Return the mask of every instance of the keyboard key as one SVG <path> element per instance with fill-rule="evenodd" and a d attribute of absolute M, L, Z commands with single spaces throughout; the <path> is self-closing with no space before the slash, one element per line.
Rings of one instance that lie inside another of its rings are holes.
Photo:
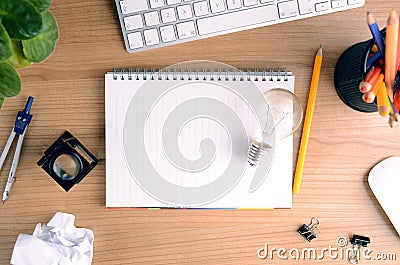
<path fill-rule="evenodd" d="M 153 11 L 144 14 L 145 21 L 147 26 L 152 26 L 160 24 L 159 16 L 157 11 Z"/>
<path fill-rule="evenodd" d="M 298 14 L 298 9 L 296 1 L 288 1 L 286 2 L 278 3 L 279 15 L 279 17 L 282 19 L 297 16 Z"/>
<path fill-rule="evenodd" d="M 167 4 L 170 5 L 177 4 L 181 3 L 181 0 L 167 0 Z"/>
<path fill-rule="evenodd" d="M 361 0 L 348 0 L 348 3 L 349 5 L 360 4 L 364 2 Z"/>
<path fill-rule="evenodd" d="M 225 11 L 226 9 L 224 0 L 210 0 L 211 10 L 212 13 L 216 13 Z"/>
<path fill-rule="evenodd" d="M 331 1 L 332 7 L 333 8 L 340 8 L 346 6 L 347 2 L 347 0 L 333 0 Z"/>
<path fill-rule="evenodd" d="M 244 0 L 244 6 L 250 6 L 257 5 L 258 4 L 258 0 Z"/>
<path fill-rule="evenodd" d="M 151 30 L 146 30 L 143 32 L 144 34 L 145 41 L 147 46 L 149 46 L 159 44 L 159 38 L 158 34 L 157 29 L 149 29 Z"/>
<path fill-rule="evenodd" d="M 315 10 L 318 12 L 327 10 L 331 7 L 330 6 L 329 2 L 323 2 L 315 4 Z"/>
<path fill-rule="evenodd" d="M 177 7 L 178 18 L 181 20 L 187 19 L 193 17 L 191 7 L 190 5 L 182 5 Z"/>
<path fill-rule="evenodd" d="M 165 1 L 163 0 L 150 0 L 150 4 L 151 8 L 155 8 L 162 7 L 165 5 Z"/>
<path fill-rule="evenodd" d="M 198 19 L 197 23 L 200 36 L 203 35 L 223 31 L 230 30 L 234 30 L 234 29 L 267 22 L 269 21 L 273 21 L 278 19 L 278 14 L 277 9 L 275 5 L 268 5 L 257 8 L 252 9 L 248 9 L 241 11 L 199 19 Z M 215 26 L 218 25 L 218 27 Z"/>
<path fill-rule="evenodd" d="M 314 9 L 313 0 L 298 0 L 299 8 L 299 13 L 303 15 L 304 14 L 306 14 L 314 12 Z"/>
<path fill-rule="evenodd" d="M 128 42 L 131 49 L 135 49 L 143 47 L 143 40 L 140 32 L 136 32 L 134 33 L 130 33 L 127 35 L 128 39 Z"/>
<path fill-rule="evenodd" d="M 160 33 L 162 42 L 168 42 L 176 40 L 175 31 L 173 26 L 172 25 L 168 25 L 170 26 L 160 27 Z"/>
<path fill-rule="evenodd" d="M 161 16 L 162 20 L 164 23 L 168 23 L 176 21 L 176 17 L 175 13 L 174 8 L 167 8 L 169 9 L 165 9 L 161 10 Z"/>
<path fill-rule="evenodd" d="M 188 22 L 186 22 L 178 24 L 176 26 L 178 37 L 179 39 L 183 39 L 190 38 L 196 36 L 196 32 L 193 20 Z"/>
<path fill-rule="evenodd" d="M 126 30 L 132 30 L 141 28 L 144 26 L 143 23 L 142 19 L 140 15 L 134 15 L 132 16 L 126 17 L 124 18 L 124 22 Z"/>
<path fill-rule="evenodd" d="M 197 2 L 193 4 L 194 12 L 196 17 L 203 16 L 209 14 L 208 5 L 209 4 L 205 1 L 201 1 L 203 2 Z"/>
<path fill-rule="evenodd" d="M 241 0 L 227 0 L 227 6 L 229 10 L 237 9 L 238 8 L 242 7 Z"/>
<path fill-rule="evenodd" d="M 120 1 L 120 5 L 122 13 L 123 14 L 128 14 L 141 11 L 146 10 L 148 9 L 147 0 L 137 0 L 131 1 L 127 0 L 129 1 Z"/>

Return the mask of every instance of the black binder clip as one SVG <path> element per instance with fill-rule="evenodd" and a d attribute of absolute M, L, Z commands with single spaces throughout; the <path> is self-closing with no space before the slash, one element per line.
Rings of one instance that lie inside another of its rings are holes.
<path fill-rule="evenodd" d="M 297 231 L 302 236 L 307 240 L 310 242 L 311 241 L 316 238 L 317 233 L 320 233 L 320 230 L 318 224 L 319 226 L 320 222 L 318 218 L 313 217 L 311 220 L 311 221 L 310 225 L 303 224 Z"/>
<path fill-rule="evenodd" d="M 59 137 L 45 152 L 43 157 L 37 162 L 37 165 L 42 167 L 65 191 L 69 191 L 74 185 L 78 183 L 97 165 L 98 161 L 72 134 L 67 131 Z"/>
<path fill-rule="evenodd" d="M 357 235 L 353 235 L 353 236 L 350 242 L 353 246 L 352 256 L 349 259 L 350 263 L 354 264 L 358 264 L 360 257 L 360 248 L 363 247 L 367 247 L 367 246 L 370 242 L 370 238 L 368 237 L 361 236 Z"/>

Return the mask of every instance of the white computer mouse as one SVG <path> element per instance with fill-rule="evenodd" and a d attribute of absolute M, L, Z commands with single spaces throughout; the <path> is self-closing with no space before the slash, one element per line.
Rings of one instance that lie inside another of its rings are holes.
<path fill-rule="evenodd" d="M 375 196 L 378 201 L 384 210 L 399 235 L 400 235 L 400 166 L 400 157 L 390 157 L 380 162 L 372 168 L 369 174 L 368 179 L 369 185 Z"/>

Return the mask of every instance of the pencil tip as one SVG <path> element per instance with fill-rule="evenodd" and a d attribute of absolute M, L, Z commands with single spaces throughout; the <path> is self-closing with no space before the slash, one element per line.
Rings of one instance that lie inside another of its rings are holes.
<path fill-rule="evenodd" d="M 320 43 L 320 46 L 317 51 L 316 55 L 318 56 L 322 56 L 322 46 Z"/>
<path fill-rule="evenodd" d="M 387 24 L 390 25 L 397 24 L 399 20 L 397 13 L 395 10 L 396 9 L 392 9 L 389 16 L 387 20 Z"/>

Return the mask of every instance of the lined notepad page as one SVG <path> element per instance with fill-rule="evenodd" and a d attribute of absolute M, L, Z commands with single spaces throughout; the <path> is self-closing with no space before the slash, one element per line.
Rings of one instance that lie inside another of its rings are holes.
<path fill-rule="evenodd" d="M 177 80 L 128 80 L 114 79 L 114 73 L 105 74 L 106 135 L 106 207 L 134 207 L 161 208 L 166 207 L 211 208 L 290 208 L 292 204 L 292 170 L 293 138 L 289 137 L 280 142 L 272 153 L 265 156 L 272 161 L 272 165 L 262 185 L 255 192 L 249 192 L 250 183 L 257 169 L 246 163 L 249 138 L 259 136 L 260 128 L 249 102 L 241 95 L 230 88 L 237 86 L 239 81 L 225 81 L 221 82 Z M 294 75 L 286 79 L 252 82 L 262 91 L 278 87 L 294 91 Z M 149 108 L 145 108 L 147 98 L 156 98 Z M 147 94 L 154 89 L 163 92 L 158 95 Z M 226 174 L 231 166 L 232 177 Z M 197 112 L 206 114 L 197 116 Z"/>

